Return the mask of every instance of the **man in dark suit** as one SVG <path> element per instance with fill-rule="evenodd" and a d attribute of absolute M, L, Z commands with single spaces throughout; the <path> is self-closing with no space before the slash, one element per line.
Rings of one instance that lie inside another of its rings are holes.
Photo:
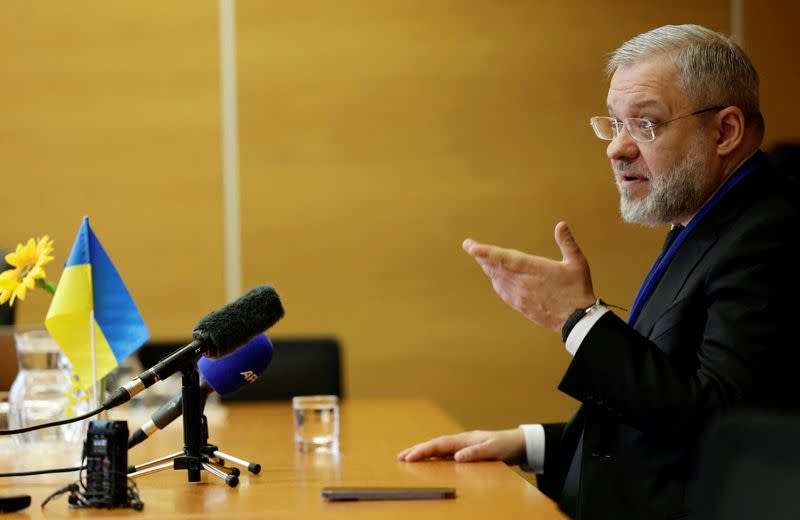
<path fill-rule="evenodd" d="M 565 222 L 555 226 L 555 239 L 564 257 L 560 262 L 469 240 L 463 246 L 490 278 L 501 299 L 537 324 L 562 333 L 568 351 L 574 356 L 558 388 L 583 404 L 568 424 L 526 425 L 513 430 L 468 432 L 433 439 L 402 451 L 397 457 L 405 462 L 452 454 L 457 461 L 496 460 L 522 464 L 539 473 L 538 486 L 574 518 L 690 518 L 695 498 L 689 493 L 699 440 L 710 419 L 734 407 L 797 407 L 792 374 L 797 367 L 796 300 L 800 292 L 798 229 L 800 225 L 800 197 L 790 182 L 770 169 L 760 148 L 764 127 L 759 108 L 757 71 L 740 48 L 723 36 L 699 26 L 666 26 L 638 36 L 620 46 L 609 62 L 608 116 L 591 119 L 597 137 L 610 141 L 607 150 L 620 194 L 620 211 L 625 221 L 650 226 L 671 225 L 670 239 L 640 289 L 626 324 L 595 296 L 588 264 Z"/>

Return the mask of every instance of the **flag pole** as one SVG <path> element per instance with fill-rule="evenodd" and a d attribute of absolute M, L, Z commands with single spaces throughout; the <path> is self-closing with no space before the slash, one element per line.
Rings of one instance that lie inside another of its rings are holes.
<path fill-rule="evenodd" d="M 90 308 L 89 317 L 89 324 L 92 370 L 92 394 L 93 406 L 97 407 L 99 404 L 98 386 L 97 375 L 97 367 L 96 344 L 94 329 L 94 310 Z"/>

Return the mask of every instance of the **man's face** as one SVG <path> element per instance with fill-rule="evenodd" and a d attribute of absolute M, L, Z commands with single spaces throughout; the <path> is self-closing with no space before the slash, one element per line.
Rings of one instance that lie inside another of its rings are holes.
<path fill-rule="evenodd" d="M 607 154 L 611 161 L 620 195 L 620 211 L 624 221 L 652 226 L 683 222 L 697 212 L 716 187 L 717 182 L 709 167 L 714 149 L 703 116 L 680 119 L 655 129 L 656 137 L 654 141 L 642 143 L 635 141 L 625 129 L 608 145 Z M 654 123 L 664 122 L 706 107 L 695 107 L 682 91 L 678 69 L 672 61 L 665 57 L 655 57 L 630 64 L 618 69 L 612 77 L 607 100 L 610 116 L 620 119 L 631 117 L 645 118 Z"/>

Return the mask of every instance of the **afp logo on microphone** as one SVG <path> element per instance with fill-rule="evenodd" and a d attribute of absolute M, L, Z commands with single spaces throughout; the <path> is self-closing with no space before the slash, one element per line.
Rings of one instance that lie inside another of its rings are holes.
<path fill-rule="evenodd" d="M 247 383 L 251 383 L 257 380 L 258 379 L 258 375 L 254 372 L 250 370 L 242 372 L 239 373 L 241 374 Z"/>
<path fill-rule="evenodd" d="M 221 395 L 229 395 L 246 385 L 257 381 L 272 359 L 273 350 L 271 342 L 265 334 L 259 334 L 246 344 L 233 352 L 218 359 L 210 359 L 203 356 L 198 362 L 198 368 L 201 374 L 212 388 Z"/>

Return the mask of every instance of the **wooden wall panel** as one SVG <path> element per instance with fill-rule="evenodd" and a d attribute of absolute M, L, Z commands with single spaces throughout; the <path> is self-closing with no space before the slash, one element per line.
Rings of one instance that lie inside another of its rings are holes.
<path fill-rule="evenodd" d="M 761 81 L 760 90 L 761 105 L 765 118 L 766 127 L 765 136 L 765 147 L 789 143 L 800 144 L 800 115 L 796 107 L 797 94 L 800 90 L 800 59 L 797 54 L 800 49 L 795 35 L 800 22 L 800 15 L 795 2 L 788 0 L 773 0 L 757 1 L 751 0 L 744 3 L 744 47 L 753 61 L 759 72 Z"/>

